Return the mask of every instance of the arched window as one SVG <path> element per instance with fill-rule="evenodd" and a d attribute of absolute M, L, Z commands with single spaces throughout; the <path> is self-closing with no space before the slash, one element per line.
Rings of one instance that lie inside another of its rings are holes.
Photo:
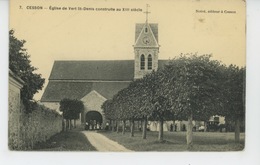
<path fill-rule="evenodd" d="M 140 64 L 140 69 L 143 70 L 145 69 L 145 58 L 143 54 L 141 55 Z"/>
<path fill-rule="evenodd" d="M 151 70 L 152 68 L 152 57 L 150 53 L 148 56 L 148 70 Z"/>
<path fill-rule="evenodd" d="M 148 31 L 148 28 L 146 26 L 145 28 L 145 33 L 149 32 Z"/>

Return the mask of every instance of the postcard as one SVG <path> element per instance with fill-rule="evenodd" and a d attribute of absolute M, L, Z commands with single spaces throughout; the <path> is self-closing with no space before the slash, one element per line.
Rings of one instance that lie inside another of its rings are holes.
<path fill-rule="evenodd" d="M 245 145 L 246 124 L 245 117 L 245 86 L 246 56 L 246 2 L 242 0 L 182 0 L 163 1 L 155 0 L 147 1 L 113 0 L 89 1 L 77 0 L 73 1 L 67 0 L 58 1 L 48 0 L 10 0 L 9 38 L 9 92 L 8 145 L 10 151 L 57 151 L 120 152 L 159 152 L 200 151 L 213 152 L 232 151 L 243 152 Z"/>

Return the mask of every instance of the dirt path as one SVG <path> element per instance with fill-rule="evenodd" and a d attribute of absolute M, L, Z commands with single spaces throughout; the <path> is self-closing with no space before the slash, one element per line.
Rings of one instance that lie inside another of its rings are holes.
<path fill-rule="evenodd" d="M 90 131 L 82 131 L 82 132 L 87 138 L 92 145 L 99 151 L 103 151 L 122 152 L 130 152 L 132 151 L 128 149 L 114 141 L 113 141 L 101 134 L 96 132 Z"/>

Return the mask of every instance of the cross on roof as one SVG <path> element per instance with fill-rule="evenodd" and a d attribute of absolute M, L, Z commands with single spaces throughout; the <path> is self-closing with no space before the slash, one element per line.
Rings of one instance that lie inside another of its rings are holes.
<path fill-rule="evenodd" d="M 152 12 L 148 12 L 148 7 L 150 7 L 150 5 L 148 4 L 146 4 L 146 12 L 144 12 L 146 15 L 146 23 L 148 23 L 148 14 Z"/>

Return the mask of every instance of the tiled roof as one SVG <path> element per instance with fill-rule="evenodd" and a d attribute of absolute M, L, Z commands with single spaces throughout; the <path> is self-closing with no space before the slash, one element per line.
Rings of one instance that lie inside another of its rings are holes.
<path fill-rule="evenodd" d="M 51 80 L 99 80 L 116 81 L 120 81 L 125 80 L 132 81 L 134 76 L 134 61 L 132 60 L 126 60 L 108 61 L 104 61 L 100 60 L 102 61 L 55 61 L 52 70 L 51 74 L 49 78 Z"/>
<path fill-rule="evenodd" d="M 45 90 L 41 99 L 42 102 L 59 102 L 62 98 L 80 99 L 86 95 L 93 90 L 97 91 L 101 95 L 108 99 L 112 98 L 116 93 L 122 89 L 127 87 L 134 78 L 134 60 L 123 60 L 121 61 L 55 61 L 49 80 L 49 82 Z M 158 68 L 162 68 L 166 64 L 168 63 L 168 60 L 158 60 Z"/>
<path fill-rule="evenodd" d="M 93 90 L 95 90 L 96 91 L 107 99 L 111 99 L 116 93 L 122 89 L 127 87 L 128 86 L 130 82 L 82 82 L 54 81 L 49 81 L 48 85 L 47 86 L 41 99 L 42 102 L 58 102 L 64 98 L 76 99 L 80 99 L 84 97 L 86 95 Z"/>
<path fill-rule="evenodd" d="M 94 82 L 93 85 L 92 89 L 96 91 L 103 96 L 108 99 L 112 99 L 114 95 L 120 91 L 122 89 L 126 88 L 131 83 L 129 82 Z"/>
<path fill-rule="evenodd" d="M 71 82 L 53 81 L 49 81 L 49 82 L 45 90 L 41 99 L 41 101 L 59 101 L 64 98 L 77 99 L 84 97 L 87 94 L 91 91 L 92 87 L 92 83 L 90 82 Z"/>

